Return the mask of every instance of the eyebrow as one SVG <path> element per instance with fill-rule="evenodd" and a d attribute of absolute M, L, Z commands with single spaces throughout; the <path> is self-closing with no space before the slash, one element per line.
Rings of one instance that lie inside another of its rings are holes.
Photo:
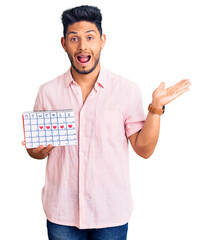
<path fill-rule="evenodd" d="M 70 31 L 68 34 L 68 35 L 71 34 L 76 34 L 78 33 L 74 31 Z M 93 30 L 89 30 L 84 33 L 87 33 L 92 32 L 97 33 Z"/>
<path fill-rule="evenodd" d="M 84 33 L 87 33 L 92 32 L 97 33 L 93 30 L 89 30 Z"/>

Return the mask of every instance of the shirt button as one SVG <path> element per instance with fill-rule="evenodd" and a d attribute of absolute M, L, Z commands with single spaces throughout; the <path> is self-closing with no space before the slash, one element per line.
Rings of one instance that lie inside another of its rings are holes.
<path fill-rule="evenodd" d="M 85 153 L 81 152 L 81 155 L 84 156 L 84 154 Z"/>

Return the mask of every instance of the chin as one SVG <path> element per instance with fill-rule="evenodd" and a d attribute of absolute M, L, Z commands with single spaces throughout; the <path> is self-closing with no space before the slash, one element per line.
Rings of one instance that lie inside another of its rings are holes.
<path fill-rule="evenodd" d="M 95 70 L 99 62 L 99 59 L 97 59 L 95 63 L 92 67 L 86 66 L 81 66 L 80 68 L 76 67 L 76 65 L 72 63 L 71 63 L 73 68 L 77 73 L 82 74 L 89 74 Z"/>

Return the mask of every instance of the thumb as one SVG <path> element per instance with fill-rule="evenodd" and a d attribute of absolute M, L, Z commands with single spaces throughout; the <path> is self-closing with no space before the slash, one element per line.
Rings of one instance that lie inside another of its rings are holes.
<path fill-rule="evenodd" d="M 161 82 L 161 83 L 158 87 L 158 89 L 164 89 L 165 87 L 165 82 Z"/>

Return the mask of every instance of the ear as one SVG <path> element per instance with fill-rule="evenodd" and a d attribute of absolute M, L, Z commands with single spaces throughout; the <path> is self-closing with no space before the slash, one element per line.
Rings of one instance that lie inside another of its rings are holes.
<path fill-rule="evenodd" d="M 65 51 L 66 52 L 67 52 L 66 43 L 66 41 L 64 37 L 62 37 L 61 40 L 61 44 Z"/>
<path fill-rule="evenodd" d="M 103 49 L 106 41 L 106 35 L 104 34 L 102 34 L 101 39 L 101 51 Z"/>

